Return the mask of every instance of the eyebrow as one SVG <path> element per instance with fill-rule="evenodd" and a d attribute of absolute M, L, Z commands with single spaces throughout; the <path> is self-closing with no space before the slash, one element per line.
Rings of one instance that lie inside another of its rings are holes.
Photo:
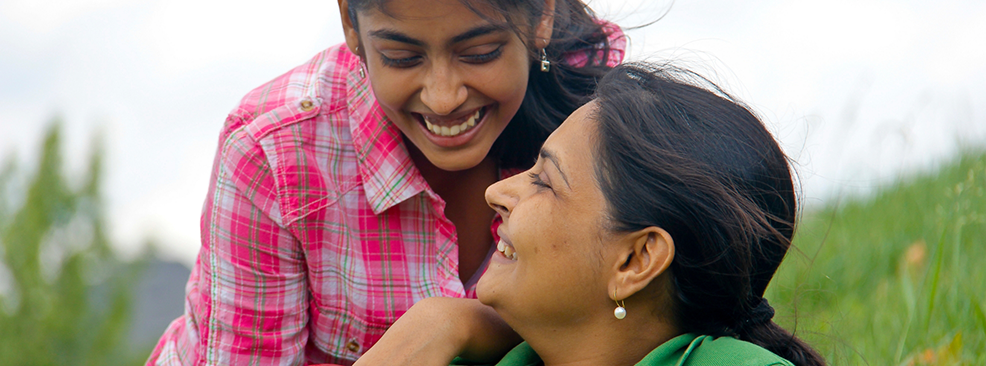
<path fill-rule="evenodd" d="M 408 44 L 420 47 L 425 47 L 425 42 L 411 37 L 398 31 L 390 29 L 380 29 L 368 32 L 371 37 L 379 38 Z M 448 43 L 450 45 L 462 42 L 474 38 L 492 33 L 499 32 L 505 30 L 505 26 L 490 24 L 473 28 L 453 37 Z"/>
<path fill-rule="evenodd" d="M 452 38 L 449 44 L 454 44 L 462 42 L 466 40 L 474 38 L 492 33 L 503 31 L 505 29 L 503 26 L 492 24 L 489 24 L 477 27 L 471 29 Z"/>
<path fill-rule="evenodd" d="M 416 46 L 424 46 L 424 42 L 410 37 L 404 34 L 394 30 L 386 29 L 382 29 L 378 30 L 369 31 L 369 35 L 372 37 L 385 39 L 408 44 Z"/>
<path fill-rule="evenodd" d="M 566 175 L 561 168 L 557 158 L 551 151 L 542 148 L 539 153 L 540 157 L 541 157 L 550 161 L 554 164 L 568 187 L 571 188 Z"/>

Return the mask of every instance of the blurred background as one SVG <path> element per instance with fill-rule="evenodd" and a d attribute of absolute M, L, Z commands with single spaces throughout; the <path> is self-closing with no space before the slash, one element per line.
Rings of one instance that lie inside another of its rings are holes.
<path fill-rule="evenodd" d="M 627 60 L 670 60 L 706 75 L 752 107 L 761 116 L 795 162 L 805 209 L 795 246 L 767 295 L 779 307 L 778 320 L 817 346 L 833 364 L 986 364 L 986 271 L 971 260 L 986 256 L 986 32 L 986 2 L 969 0 L 919 1 L 838 0 L 825 2 L 696 0 L 678 1 L 589 1 L 600 17 L 624 25 L 631 40 Z M 0 329 L 0 364 L 140 364 L 168 323 L 182 312 L 184 284 L 198 249 L 198 221 L 222 121 L 245 93 L 343 40 L 336 1 L 321 0 L 247 1 L 197 0 L 0 0 Z"/>

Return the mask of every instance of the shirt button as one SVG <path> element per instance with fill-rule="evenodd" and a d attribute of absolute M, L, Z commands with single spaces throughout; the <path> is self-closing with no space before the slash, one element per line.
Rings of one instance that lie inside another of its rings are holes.
<path fill-rule="evenodd" d="M 355 340 L 357 339 L 350 339 L 346 346 L 348 350 L 355 353 L 359 352 L 360 348 L 360 344 Z"/>
<path fill-rule="evenodd" d="M 314 106 L 312 102 L 311 101 L 306 99 L 302 101 L 300 106 L 302 111 L 306 112 L 312 110 Z"/>

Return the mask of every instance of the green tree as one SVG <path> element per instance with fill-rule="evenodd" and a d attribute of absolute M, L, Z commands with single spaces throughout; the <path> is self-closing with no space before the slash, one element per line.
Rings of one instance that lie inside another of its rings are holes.
<path fill-rule="evenodd" d="M 8 290 L 0 294 L 0 365 L 138 365 L 146 355 L 146 350 L 131 350 L 124 337 L 128 330 L 131 299 L 129 290 L 141 267 L 142 260 L 130 263 L 119 260 L 109 246 L 100 188 L 102 168 L 102 152 L 97 138 L 84 176 L 75 188 L 63 173 L 60 125 L 56 120 L 47 131 L 36 170 L 21 189 L 15 183 L 19 171 L 11 157 L 0 174 L 0 265 L 6 268 L 0 276 L 7 276 Z M 13 201 L 22 201 L 17 208 L 10 207 Z"/>

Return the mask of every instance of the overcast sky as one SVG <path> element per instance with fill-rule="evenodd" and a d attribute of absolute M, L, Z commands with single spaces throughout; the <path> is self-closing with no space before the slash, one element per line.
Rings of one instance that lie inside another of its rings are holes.
<path fill-rule="evenodd" d="M 26 167 L 35 162 L 43 129 L 55 115 L 63 117 L 69 172 L 80 173 L 93 134 L 103 131 L 107 150 L 106 193 L 113 241 L 125 253 L 150 236 L 158 239 L 163 254 L 190 265 L 198 249 L 198 220 L 222 121 L 245 93 L 343 39 L 335 0 L 236 1 L 200 0 L 0 0 L 0 155 L 15 153 Z M 595 1 L 590 3 L 603 17 L 628 26 L 643 24 L 667 12 L 661 21 L 631 32 L 630 60 L 671 58 L 712 78 L 755 108 L 798 164 L 805 203 L 816 205 L 841 195 L 861 195 L 896 178 L 930 169 L 965 146 L 983 148 L 986 138 L 986 2 L 969 0 L 921 1 L 834 0 L 825 2 L 700 0 L 670 1 Z"/>

